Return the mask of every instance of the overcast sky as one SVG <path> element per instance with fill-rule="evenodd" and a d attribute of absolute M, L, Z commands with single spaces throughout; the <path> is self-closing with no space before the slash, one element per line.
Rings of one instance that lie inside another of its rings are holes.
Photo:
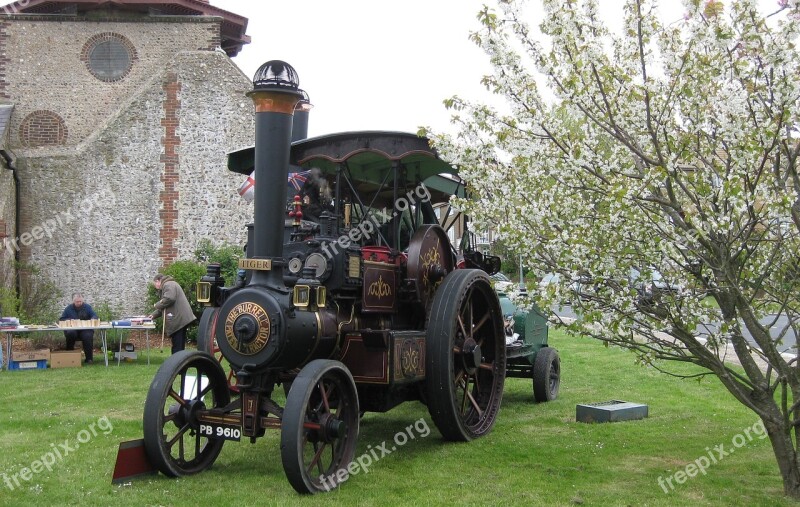
<path fill-rule="evenodd" d="M 480 84 L 481 77 L 489 71 L 487 58 L 467 37 L 479 28 L 476 16 L 486 0 L 295 0 L 288 1 L 211 0 L 211 4 L 249 18 L 247 33 L 253 40 L 233 60 L 250 78 L 263 62 L 275 59 L 287 61 L 298 73 L 301 87 L 309 93 L 313 106 L 309 123 L 309 136 L 349 130 L 394 130 L 414 132 L 423 124 L 438 130 L 449 130 L 449 113 L 442 104 L 443 100 L 456 94 L 469 99 L 487 99 L 488 95 Z M 621 19 L 623 0 L 601 0 L 604 12 L 612 26 Z M 661 0 L 661 9 L 665 21 L 671 22 L 681 18 L 681 0 Z M 761 0 L 765 5 L 774 6 L 777 0 Z"/>
<path fill-rule="evenodd" d="M 415 132 L 420 125 L 447 126 L 449 116 L 441 101 L 454 94 L 474 97 L 483 92 L 479 80 L 489 70 L 483 53 L 468 40 L 469 32 L 478 28 L 476 17 L 483 0 L 294 0 L 286 2 L 242 0 L 211 0 L 211 4 L 249 18 L 247 34 L 253 39 L 233 60 L 250 78 L 263 62 L 275 59 L 287 61 L 298 73 L 301 87 L 309 93 L 313 106 L 309 123 L 309 136 L 348 130 L 395 130 Z"/>

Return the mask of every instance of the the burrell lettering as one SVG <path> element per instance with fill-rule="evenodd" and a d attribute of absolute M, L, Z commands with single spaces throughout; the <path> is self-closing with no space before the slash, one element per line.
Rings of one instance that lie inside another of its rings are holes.
<path fill-rule="evenodd" d="M 265 310 L 256 303 L 248 302 L 243 302 L 233 308 L 226 318 L 225 325 L 225 335 L 227 340 L 231 347 L 240 352 L 247 355 L 254 355 L 263 349 L 266 345 L 269 339 L 271 327 L 269 317 Z M 257 333 L 251 338 L 241 337 L 236 334 L 234 327 L 238 319 L 245 315 L 253 317 L 257 324 Z"/>

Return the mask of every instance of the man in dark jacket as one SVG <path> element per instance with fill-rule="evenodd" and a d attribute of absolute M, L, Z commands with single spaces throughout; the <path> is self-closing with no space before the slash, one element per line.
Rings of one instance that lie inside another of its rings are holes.
<path fill-rule="evenodd" d="M 83 295 L 79 293 L 75 293 L 72 297 L 72 303 L 65 308 L 59 320 L 61 321 L 70 320 L 81 320 L 100 319 L 90 305 L 84 302 Z M 83 330 L 64 331 L 66 339 L 66 350 L 74 350 L 74 345 L 77 340 L 81 340 L 85 358 L 85 364 L 93 364 L 93 338 L 94 330 L 87 329 Z"/>
<path fill-rule="evenodd" d="M 164 332 L 172 338 L 172 354 L 185 349 L 186 333 L 187 327 L 196 319 L 186 296 L 180 285 L 170 277 L 159 273 L 154 278 L 154 286 L 159 292 L 160 300 L 154 304 L 156 310 L 149 316 L 154 319 L 164 314 L 163 320 Z"/>

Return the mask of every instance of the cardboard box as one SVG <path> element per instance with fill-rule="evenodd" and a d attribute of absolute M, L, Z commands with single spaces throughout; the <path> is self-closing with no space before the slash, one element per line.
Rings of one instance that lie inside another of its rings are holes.
<path fill-rule="evenodd" d="M 51 359 L 50 358 L 51 353 L 49 349 L 44 349 L 28 352 L 20 352 L 12 351 L 12 360 L 20 362 L 37 361 L 43 360 L 47 361 Z"/>
<path fill-rule="evenodd" d="M 74 351 L 60 351 L 51 353 L 50 362 L 51 369 L 52 368 L 81 367 L 81 351 L 78 350 Z"/>

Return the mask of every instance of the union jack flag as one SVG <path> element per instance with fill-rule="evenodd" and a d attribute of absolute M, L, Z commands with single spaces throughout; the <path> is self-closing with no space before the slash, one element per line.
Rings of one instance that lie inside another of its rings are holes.
<path fill-rule="evenodd" d="M 300 191 L 307 180 L 311 171 L 302 171 L 304 172 L 290 173 L 288 175 L 288 184 L 293 187 L 295 191 Z"/>
<path fill-rule="evenodd" d="M 287 183 L 289 187 L 289 191 L 292 196 L 294 195 L 302 189 L 309 176 L 311 171 L 301 171 L 303 172 L 289 173 L 287 177 Z M 238 189 L 238 194 L 248 202 L 252 202 L 254 197 L 255 177 L 255 173 L 253 172 Z"/>

